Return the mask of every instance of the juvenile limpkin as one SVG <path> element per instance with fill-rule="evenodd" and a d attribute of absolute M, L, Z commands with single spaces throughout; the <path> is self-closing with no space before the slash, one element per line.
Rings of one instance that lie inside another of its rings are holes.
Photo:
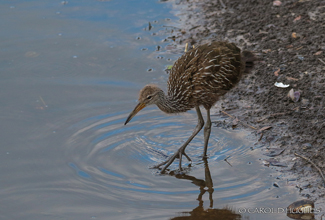
<path fill-rule="evenodd" d="M 141 90 L 139 95 L 138 104 L 126 120 L 125 125 L 142 109 L 147 106 L 152 104 L 156 104 L 160 110 L 166 113 L 178 113 L 185 112 L 195 107 L 198 118 L 198 123 L 189 139 L 182 145 L 174 155 L 164 162 L 154 167 L 156 168 L 165 165 L 161 172 L 164 172 L 177 157 L 179 158 L 179 168 L 181 171 L 182 155 L 184 155 L 190 162 L 191 160 L 185 152 L 185 149 L 190 142 L 204 126 L 204 121 L 199 107 L 202 106 L 207 110 L 207 119 L 204 130 L 204 148 L 203 157 L 207 157 L 208 142 L 211 130 L 210 108 L 218 101 L 218 99 L 234 86 L 240 79 L 243 72 L 247 72 L 249 66 L 251 68 L 254 60 L 253 54 L 247 51 L 242 52 L 235 44 L 226 42 L 215 42 L 202 45 L 187 52 L 176 61 L 171 70 L 168 81 L 168 91 L 167 95 L 160 88 L 155 85 L 148 84 Z"/>

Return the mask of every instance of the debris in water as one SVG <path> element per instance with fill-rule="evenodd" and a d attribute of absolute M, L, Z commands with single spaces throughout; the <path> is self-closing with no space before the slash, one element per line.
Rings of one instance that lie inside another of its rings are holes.
<path fill-rule="evenodd" d="M 262 165 L 269 167 L 270 163 L 269 162 L 264 160 L 262 163 L 264 164 Z"/>
<path fill-rule="evenodd" d="M 280 155 L 283 151 L 284 153 L 284 149 L 274 148 L 268 148 L 266 153 L 263 154 L 270 157 L 274 157 Z"/>
<path fill-rule="evenodd" d="M 290 86 L 290 85 L 283 84 L 282 82 L 278 83 L 277 81 L 274 85 L 277 87 L 282 88 L 286 88 Z"/>
<path fill-rule="evenodd" d="M 271 158 L 265 161 L 270 162 L 268 163 L 272 166 L 284 167 L 288 167 L 286 166 L 288 165 L 282 162 L 280 162 L 273 158 Z"/>
<path fill-rule="evenodd" d="M 279 188 L 280 187 L 278 183 L 274 182 L 273 185 L 275 187 Z"/>
<path fill-rule="evenodd" d="M 42 96 L 39 96 L 40 99 L 44 106 L 44 107 L 48 107 L 44 100 L 43 100 Z"/>
<path fill-rule="evenodd" d="M 150 22 L 149 23 L 148 30 L 150 31 L 152 28 L 152 26 Z"/>

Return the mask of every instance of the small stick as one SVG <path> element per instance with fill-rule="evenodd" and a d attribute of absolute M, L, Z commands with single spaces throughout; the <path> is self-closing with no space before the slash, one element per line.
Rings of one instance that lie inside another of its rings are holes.
<path fill-rule="evenodd" d="M 325 65 L 325 63 L 322 59 L 318 58 L 321 62 Z"/>
<path fill-rule="evenodd" d="M 302 158 L 306 160 L 314 166 L 318 171 L 323 179 L 325 185 L 325 178 L 323 173 L 321 169 L 313 162 L 309 159 L 303 156 L 296 153 L 294 153 L 295 155 Z"/>
<path fill-rule="evenodd" d="M 221 5 L 222 5 L 223 8 L 227 8 L 223 1 L 221 0 L 219 0 Z"/>
<path fill-rule="evenodd" d="M 266 116 L 268 117 L 265 117 L 261 119 L 257 120 L 258 123 L 263 121 L 269 118 L 271 116 Z"/>
<path fill-rule="evenodd" d="M 261 122 L 269 118 L 270 117 L 272 117 L 280 115 L 284 115 L 286 113 L 276 113 L 272 114 L 261 119 L 257 120 L 257 122 Z"/>
<path fill-rule="evenodd" d="M 47 106 L 45 102 L 41 96 L 39 96 L 39 97 L 41 101 L 44 105 L 46 108 Z"/>
<path fill-rule="evenodd" d="M 261 141 L 263 137 L 264 133 L 262 132 L 260 137 L 258 141 Z"/>
<path fill-rule="evenodd" d="M 221 112 L 229 117 L 233 118 L 235 117 L 231 115 L 224 111 L 221 111 Z"/>
<path fill-rule="evenodd" d="M 256 130 L 258 129 L 245 123 L 239 120 L 237 121 L 241 123 L 245 126 L 247 126 L 255 130 Z M 231 118 L 235 119 L 235 117 L 231 115 L 224 111 L 221 111 L 221 112 Z"/>

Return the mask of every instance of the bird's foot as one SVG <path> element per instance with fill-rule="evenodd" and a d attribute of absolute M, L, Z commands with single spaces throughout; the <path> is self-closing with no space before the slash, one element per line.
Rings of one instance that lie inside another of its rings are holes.
<path fill-rule="evenodd" d="M 159 169 L 161 166 L 166 165 L 162 168 L 161 173 L 164 173 L 167 168 L 171 165 L 176 158 L 179 158 L 179 169 L 182 170 L 181 165 L 182 159 L 182 155 L 184 155 L 187 159 L 189 162 L 193 162 L 192 161 L 188 155 L 186 154 L 184 150 L 179 149 L 179 150 L 172 155 L 169 159 L 155 166 L 151 167 L 153 169 Z"/>

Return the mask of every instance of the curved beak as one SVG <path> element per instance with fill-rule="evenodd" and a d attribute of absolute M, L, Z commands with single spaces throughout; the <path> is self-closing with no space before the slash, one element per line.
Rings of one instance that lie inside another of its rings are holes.
<path fill-rule="evenodd" d="M 145 107 L 146 107 L 146 104 L 144 103 L 138 103 L 136 107 L 134 109 L 130 114 L 127 119 L 124 125 L 126 125 L 137 113 Z"/>

